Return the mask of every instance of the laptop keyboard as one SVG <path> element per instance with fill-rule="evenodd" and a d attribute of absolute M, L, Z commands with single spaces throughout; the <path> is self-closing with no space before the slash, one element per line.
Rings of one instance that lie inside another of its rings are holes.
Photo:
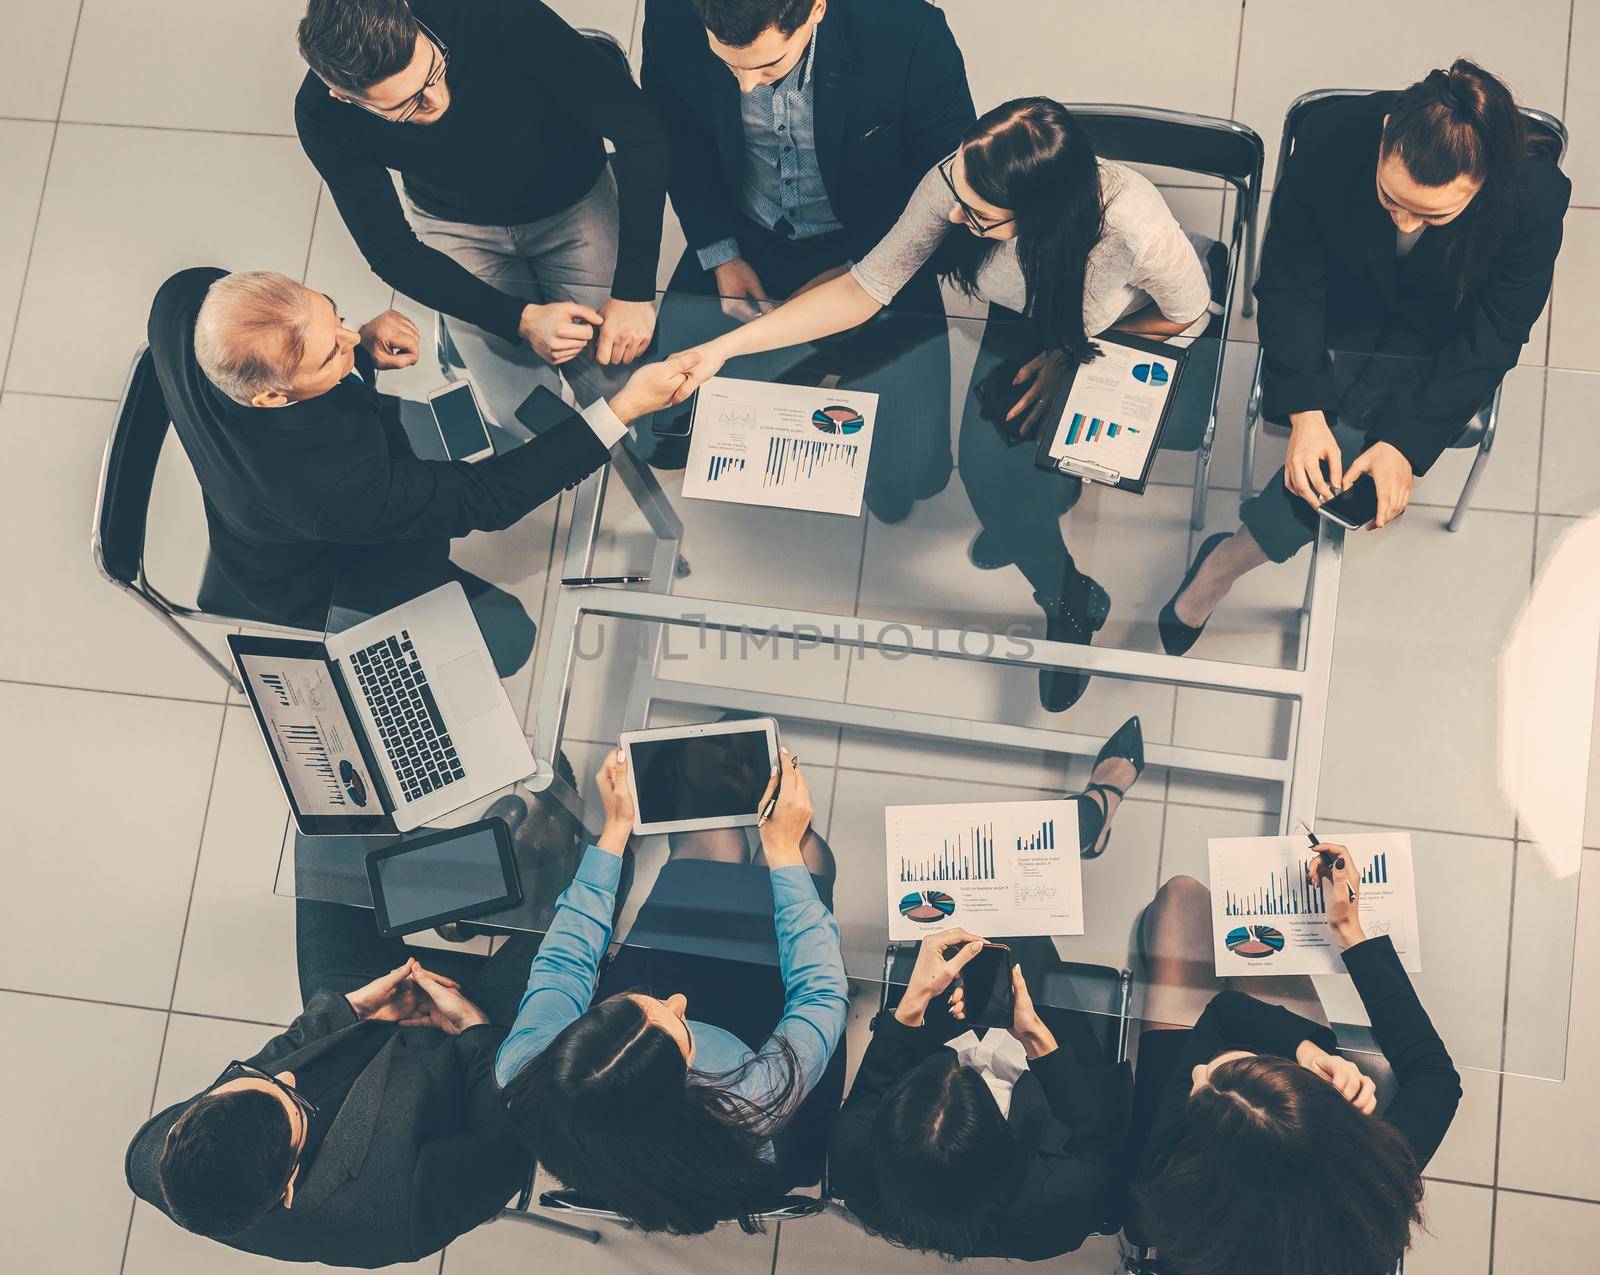
<path fill-rule="evenodd" d="M 376 720 L 380 739 L 407 800 L 417 800 L 464 777 L 463 767 L 407 630 L 402 629 L 397 637 L 388 637 L 352 654 L 351 660 L 359 685 Z"/>

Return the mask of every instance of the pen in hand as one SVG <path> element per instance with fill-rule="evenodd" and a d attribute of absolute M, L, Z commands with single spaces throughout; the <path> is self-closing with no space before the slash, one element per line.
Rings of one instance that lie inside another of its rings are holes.
<path fill-rule="evenodd" d="M 1314 874 L 1308 870 L 1308 877 L 1314 876 L 1319 879 L 1332 880 L 1332 870 L 1335 864 L 1335 855 L 1330 851 L 1323 849 L 1320 841 L 1306 823 L 1302 819 L 1301 827 L 1319 858 L 1318 866 Z M 1347 884 L 1347 891 L 1351 902 L 1356 898 L 1354 889 Z"/>
<path fill-rule="evenodd" d="M 757 828 L 763 827 L 773 816 L 781 789 L 781 781 L 782 769 L 781 765 L 773 769 L 773 774 L 779 778 L 779 783 L 772 797 L 758 815 Z M 791 756 L 792 763 L 797 766 L 799 761 L 798 756 Z"/>

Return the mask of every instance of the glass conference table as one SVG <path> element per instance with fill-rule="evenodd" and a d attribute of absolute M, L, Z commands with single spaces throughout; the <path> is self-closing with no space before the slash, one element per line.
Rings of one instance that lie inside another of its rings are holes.
<path fill-rule="evenodd" d="M 1130 715 L 1141 717 L 1148 767 L 1117 814 L 1106 854 L 1083 863 L 1084 934 L 1053 939 L 1064 963 L 1036 998 L 1112 1018 L 1138 1017 L 1145 989 L 1134 935 L 1160 882 L 1180 873 L 1208 880 L 1207 840 L 1220 837 L 1389 830 L 1409 832 L 1417 882 L 1421 994 L 1460 1066 L 1554 1078 L 1564 1074 L 1600 617 L 1600 534 L 1592 517 L 1536 515 L 1534 509 L 1582 509 L 1586 495 L 1575 473 L 1594 384 L 1587 373 L 1519 366 L 1503 385 L 1494 458 L 1456 534 L 1445 525 L 1478 449 L 1453 448 L 1417 486 L 1410 509 L 1392 529 L 1348 533 L 1324 519 L 1298 557 L 1253 571 L 1233 588 L 1188 656 L 1163 653 L 1156 618 L 1206 536 L 1235 527 L 1246 452 L 1254 490 L 1275 482 L 1282 433 L 1245 428 L 1259 351 L 1250 341 L 1192 341 L 1174 412 L 1142 495 L 1037 469 L 1032 442 L 1010 447 L 968 388 L 1032 353 L 1020 328 L 953 315 L 892 321 L 834 341 L 728 363 L 723 376 L 880 393 L 863 509 L 857 517 L 684 498 L 686 445 L 642 422 L 608 467 L 510 529 L 456 541 L 454 561 L 515 597 L 540 627 L 534 658 L 505 681 L 539 766 L 519 790 L 596 830 L 595 769 L 623 729 L 712 720 L 726 713 L 772 715 L 806 768 L 820 832 L 838 860 L 835 900 L 850 976 L 866 984 L 904 979 L 909 953 L 887 962 L 889 891 L 883 810 L 887 806 L 1030 799 L 1080 791 L 1099 746 Z M 277 891 L 370 907 L 362 859 L 372 839 L 301 838 L 288 828 Z M 1059 573 L 1087 574 L 1110 596 L 1109 613 L 1090 646 L 1048 639 L 1042 599 Z M 541 931 L 578 862 L 577 848 L 519 849 L 527 900 L 486 925 Z M 666 297 L 662 347 L 677 349 L 727 323 L 715 298 Z M 1371 1047 L 1364 1012 L 1346 976 L 1326 975 L 1316 989 L 1347 1046 Z M 617 930 L 622 941 L 668 851 L 658 837 L 635 839 L 635 879 Z M 1042 704 L 1041 668 L 1085 671 L 1088 689 L 1064 712 Z M 427 413 L 408 404 L 407 426 L 419 455 L 439 454 Z M 406 397 L 418 398 L 447 375 L 437 365 L 403 373 Z M 1354 375 L 1409 376 L 1400 362 L 1362 372 L 1354 356 L 1334 355 Z M 565 586 L 562 578 L 645 576 L 641 584 Z M 330 629 L 365 618 L 336 593 Z M 519 422 L 496 442 L 503 449 L 528 433 Z M 490 797 L 444 821 L 477 819 Z"/>

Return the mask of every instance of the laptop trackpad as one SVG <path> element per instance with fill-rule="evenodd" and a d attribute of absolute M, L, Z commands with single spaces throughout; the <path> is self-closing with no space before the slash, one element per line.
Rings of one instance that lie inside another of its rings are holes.
<path fill-rule="evenodd" d="M 452 727 L 464 724 L 494 709 L 498 703 L 495 683 L 478 651 L 470 651 L 443 665 L 434 678 L 434 685 L 445 706 Z"/>

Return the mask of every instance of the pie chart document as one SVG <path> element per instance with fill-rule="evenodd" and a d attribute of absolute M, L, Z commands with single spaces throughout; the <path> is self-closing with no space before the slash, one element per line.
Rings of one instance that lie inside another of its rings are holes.
<path fill-rule="evenodd" d="M 889 940 L 914 941 L 944 929 L 962 927 L 981 937 L 1003 938 L 1084 934 L 1084 917 L 1076 803 L 1068 800 L 885 807 Z"/>
<path fill-rule="evenodd" d="M 1336 885 L 1315 875 L 1319 858 L 1303 835 L 1276 837 L 1211 839 L 1208 844 L 1215 969 L 1222 976 L 1344 973 L 1343 959 L 1327 920 L 1327 907 Z M 1390 936 L 1406 971 L 1419 973 L 1422 966 L 1410 833 L 1400 832 L 1361 833 L 1318 830 L 1323 843 L 1345 846 L 1360 872 L 1359 913 L 1367 937 Z"/>
<path fill-rule="evenodd" d="M 682 492 L 684 497 L 852 516 L 861 514 L 878 398 L 873 392 L 791 386 L 714 376 L 698 390 Z"/>

